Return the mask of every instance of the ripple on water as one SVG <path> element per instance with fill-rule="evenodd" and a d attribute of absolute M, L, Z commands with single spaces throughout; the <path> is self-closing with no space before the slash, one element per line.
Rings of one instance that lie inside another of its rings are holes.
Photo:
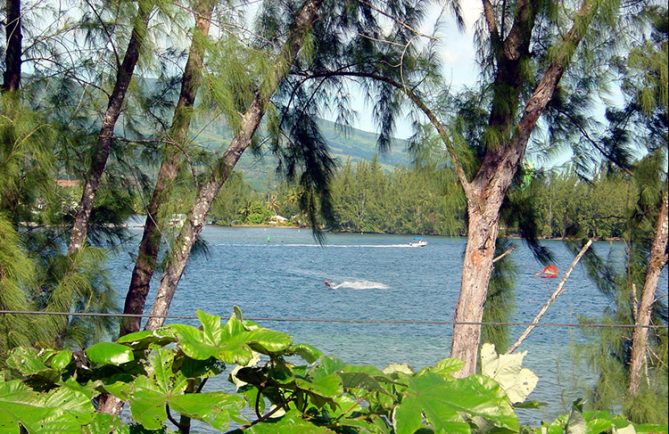
<path fill-rule="evenodd" d="M 300 317 L 316 319 L 450 321 L 452 317 L 459 290 L 464 238 L 426 237 L 428 247 L 417 249 L 404 247 L 414 238 L 409 236 L 343 234 L 328 234 L 325 247 L 319 247 L 307 230 L 208 227 L 202 235 L 209 245 L 209 254 L 197 256 L 191 260 L 172 304 L 171 314 L 192 316 L 197 308 L 226 317 L 237 304 L 248 317 Z M 264 322 L 265 326 L 288 332 L 297 341 L 311 344 L 350 363 L 372 364 L 382 368 L 390 363 L 407 363 L 418 370 L 449 356 L 451 327 L 447 325 L 397 324 L 359 324 L 316 322 Z M 533 332 L 520 349 L 529 351 L 524 364 L 536 372 L 541 380 L 530 399 L 548 402 L 547 406 L 537 410 L 519 412 L 523 421 L 535 423 L 549 419 L 568 410 L 570 404 L 592 381 L 592 374 L 572 362 L 570 351 L 574 343 L 584 341 L 581 333 L 575 329 L 540 327 Z M 558 284 L 557 279 L 539 279 L 533 275 L 541 267 L 521 242 L 511 256 L 518 269 L 516 280 L 516 308 L 512 321 L 529 322 Z M 565 286 L 563 295 L 551 306 L 542 322 L 575 323 L 579 315 L 599 315 L 609 303 L 588 279 L 583 268 L 577 267 Z M 127 254 L 121 253 L 109 262 L 118 292 L 125 295 L 130 272 Z M 561 271 L 567 269 L 574 256 L 560 242 L 550 241 L 545 243 L 554 252 L 556 264 Z M 623 247 L 616 244 L 596 243 L 595 248 L 602 252 L 612 246 L 614 250 Z M 340 285 L 336 290 L 328 289 L 322 282 L 326 278 Z M 522 332 L 523 327 L 514 327 L 511 333 L 512 340 Z M 667 288 L 666 268 L 660 286 Z"/>

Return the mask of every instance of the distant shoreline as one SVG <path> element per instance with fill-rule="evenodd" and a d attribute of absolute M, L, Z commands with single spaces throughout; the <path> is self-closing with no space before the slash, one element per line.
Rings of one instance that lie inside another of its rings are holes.
<path fill-rule="evenodd" d="M 286 229 L 311 229 L 307 226 L 289 225 L 259 224 L 238 224 L 228 225 L 215 223 L 207 224 L 213 226 L 231 228 L 263 228 Z M 467 235 L 450 235 L 428 234 L 399 233 L 381 232 L 363 232 L 328 230 L 327 233 L 340 234 L 353 234 L 376 235 L 391 235 L 414 236 L 418 235 L 423 236 L 433 236 L 457 238 L 467 238 Z M 541 237 L 537 240 L 544 241 L 576 241 L 581 238 Z M 619 237 L 595 237 L 593 241 L 624 241 Z M 500 236 L 500 238 L 516 239 L 520 240 L 524 238 L 517 234 L 513 234 L 504 237 Z"/>

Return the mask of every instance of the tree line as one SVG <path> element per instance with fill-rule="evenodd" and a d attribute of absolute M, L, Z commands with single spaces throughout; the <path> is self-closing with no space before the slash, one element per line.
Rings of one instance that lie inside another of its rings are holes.
<path fill-rule="evenodd" d="M 384 170 L 377 160 L 352 163 L 349 159 L 334 173 L 331 189 L 334 217 L 326 229 L 341 232 L 466 236 L 466 215 L 464 196 L 451 169 L 438 167 L 398 168 L 391 171 Z M 528 194 L 532 196 L 534 217 L 537 223 L 537 236 L 546 239 L 569 239 L 583 237 L 598 239 L 621 239 L 626 231 L 629 216 L 634 212 L 639 192 L 637 181 L 614 169 L 603 168 L 591 179 L 584 179 L 568 168 L 558 171 L 530 171 L 517 185 L 513 194 Z M 283 182 L 267 192 L 254 191 L 243 179 L 242 174 L 226 185 L 213 205 L 210 217 L 212 223 L 224 225 L 247 224 L 277 224 L 274 216 L 279 215 L 287 219 L 284 225 L 302 226 L 309 223 L 297 204 L 297 187 Z M 508 236 L 518 236 L 520 232 L 517 221 L 509 221 L 501 230 Z"/>

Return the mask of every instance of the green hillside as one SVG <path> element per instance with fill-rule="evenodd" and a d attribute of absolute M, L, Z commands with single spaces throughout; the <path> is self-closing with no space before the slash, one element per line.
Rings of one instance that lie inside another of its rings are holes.
<path fill-rule="evenodd" d="M 319 124 L 322 133 L 330 147 L 333 155 L 341 167 L 349 157 L 353 162 L 363 160 L 372 160 L 375 155 L 379 155 L 379 159 L 384 169 L 391 170 L 395 167 L 409 165 L 411 158 L 407 151 L 407 141 L 397 139 L 388 153 L 379 154 L 376 146 L 377 134 L 353 128 L 349 128 L 344 132 L 337 128 L 335 123 L 327 120 L 321 120 Z M 264 155 L 256 156 L 249 152 L 244 153 L 237 166 L 237 170 L 243 172 L 246 181 L 259 191 L 265 191 L 277 182 L 277 176 L 275 175 L 276 159 L 267 151 Z M 223 122 L 212 122 L 205 126 L 192 128 L 197 132 L 196 142 L 213 149 L 218 149 L 222 146 L 226 147 L 231 139 L 231 132 Z"/>

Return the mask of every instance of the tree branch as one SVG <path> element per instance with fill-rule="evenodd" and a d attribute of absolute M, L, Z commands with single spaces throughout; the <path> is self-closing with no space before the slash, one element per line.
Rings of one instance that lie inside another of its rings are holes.
<path fill-rule="evenodd" d="M 503 53 L 499 53 L 508 60 L 513 59 L 518 59 L 517 55 L 519 48 L 530 40 L 524 34 L 532 29 L 537 12 L 532 0 L 521 0 L 516 3 L 516 13 L 507 37 L 503 40 Z M 499 39 L 504 35 L 498 35 Z"/>
<path fill-rule="evenodd" d="M 595 0 L 583 0 L 581 7 L 576 14 L 574 23 L 562 42 L 562 46 L 554 60 L 549 64 L 535 89 L 525 105 L 521 119 L 515 126 L 513 135 L 508 146 L 491 152 L 487 152 L 473 182 L 478 186 L 493 182 L 497 184 L 496 188 L 506 189 L 502 184 L 505 180 L 497 176 L 499 165 L 515 167 L 523 157 L 530 137 L 537 123 L 553 96 L 556 88 L 566 68 L 585 33 L 588 26 L 583 24 L 583 20 L 589 22 L 593 17 L 599 3 Z M 566 49 L 569 45 L 574 48 Z"/>
<path fill-rule="evenodd" d="M 597 150 L 605 157 L 612 162 L 622 170 L 628 175 L 632 176 L 633 175 L 629 168 L 625 164 L 621 162 L 613 155 L 601 146 L 597 141 L 592 138 L 582 125 L 581 125 L 575 120 L 571 114 L 564 110 L 558 110 L 558 112 L 567 118 L 573 126 L 575 126 L 584 138 Z"/>
<path fill-rule="evenodd" d="M 108 41 L 111 46 L 114 56 L 116 60 L 116 67 L 120 69 L 121 63 L 120 57 L 117 51 L 116 46 L 114 43 L 114 40 L 107 27 L 105 22 L 99 14 L 96 7 L 91 4 L 90 0 L 84 0 L 94 14 L 96 18 L 104 32 L 107 37 Z"/>
<path fill-rule="evenodd" d="M 590 21 L 594 15 L 597 8 L 595 0 L 584 0 L 579 10 L 576 14 L 575 21 L 562 43 L 562 49 L 558 49 L 559 53 L 546 69 L 544 74 L 525 107 L 523 115 L 519 123 L 515 140 L 526 141 L 533 130 L 539 117 L 543 112 L 553 96 L 555 89 L 574 53 L 576 49 L 566 49 L 565 47 L 570 46 L 577 47 L 583 37 L 588 26 L 584 26 L 577 21 L 584 20 Z"/>
<path fill-rule="evenodd" d="M 498 256 L 493 259 L 493 264 L 504 258 L 506 256 L 513 252 L 516 248 L 516 246 L 512 246 L 512 247 L 508 249 L 504 252 Z"/>
<path fill-rule="evenodd" d="M 358 0 L 363 4 L 364 4 L 373 10 L 390 19 L 410 31 L 416 35 L 432 40 L 436 40 L 436 38 L 432 36 L 424 34 L 411 26 L 388 13 L 376 7 L 370 3 L 364 0 Z"/>
<path fill-rule="evenodd" d="M 487 26 L 491 36 L 491 40 L 496 44 L 498 44 L 500 39 L 499 30 L 498 32 L 495 16 L 494 8 L 489 0 L 482 0 L 484 16 Z"/>
<path fill-rule="evenodd" d="M 507 350 L 506 354 L 511 354 L 517 349 L 537 325 L 550 306 L 562 292 L 563 288 L 571 273 L 580 260 L 592 244 L 592 240 L 589 240 L 581 249 L 570 265 L 567 271 L 564 275 L 561 281 L 546 303 L 542 306 L 530 325 L 525 330 L 511 347 Z"/>
<path fill-rule="evenodd" d="M 458 157 L 453 144 L 444 126 L 439 120 L 436 115 L 414 91 L 401 83 L 391 78 L 375 73 L 370 72 L 348 71 L 321 71 L 306 75 L 307 78 L 314 78 L 341 76 L 366 78 L 380 81 L 388 84 L 403 92 L 428 118 L 436 130 L 445 145 L 457 176 L 467 196 L 469 196 L 471 189 L 471 184 L 467 178 L 463 167 Z"/>

